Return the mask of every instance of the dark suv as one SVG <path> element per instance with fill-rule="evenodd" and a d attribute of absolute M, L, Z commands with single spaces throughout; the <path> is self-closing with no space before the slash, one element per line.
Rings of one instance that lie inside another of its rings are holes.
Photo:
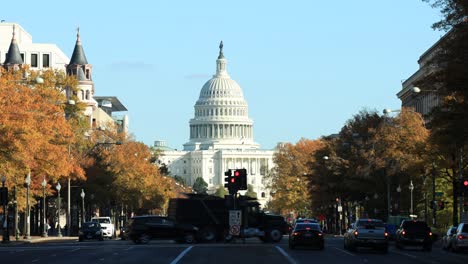
<path fill-rule="evenodd" d="M 431 251 L 432 247 L 432 233 L 430 228 L 425 221 L 409 220 L 405 220 L 401 223 L 400 227 L 396 232 L 396 237 L 395 242 L 397 248 L 401 249 L 405 246 L 422 246 L 423 250 Z"/>
<path fill-rule="evenodd" d="M 176 240 L 177 242 L 194 243 L 198 230 L 198 228 L 192 225 L 184 224 L 178 224 L 166 217 L 148 215 L 150 216 L 138 216 L 131 218 L 128 224 L 127 235 L 130 240 L 137 244 L 143 244 L 147 243 L 152 239 L 167 239 Z"/>

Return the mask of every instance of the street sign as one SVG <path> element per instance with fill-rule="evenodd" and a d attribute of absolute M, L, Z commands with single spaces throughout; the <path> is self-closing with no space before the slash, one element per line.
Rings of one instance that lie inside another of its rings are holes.
<path fill-rule="evenodd" d="M 342 212 L 343 209 L 341 205 L 338 205 L 337 210 L 338 212 Z"/>
<path fill-rule="evenodd" d="M 242 214 L 240 210 L 229 210 L 229 225 L 231 226 L 236 225 L 240 226 L 241 224 L 241 220 Z"/>
<path fill-rule="evenodd" d="M 240 226 L 238 225 L 232 225 L 230 228 L 230 234 L 234 236 L 239 236 L 240 234 Z"/>

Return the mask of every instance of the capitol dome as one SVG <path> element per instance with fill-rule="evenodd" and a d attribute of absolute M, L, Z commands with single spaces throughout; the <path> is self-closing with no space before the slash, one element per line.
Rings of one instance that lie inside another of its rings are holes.
<path fill-rule="evenodd" d="M 204 84 L 200 92 L 199 98 L 195 105 L 195 115 L 190 121 L 190 142 L 184 144 L 184 150 L 191 150 L 202 149 L 258 148 L 258 144 L 253 141 L 253 122 L 248 116 L 248 105 L 243 95 L 242 89 L 236 81 L 230 78 L 226 68 L 227 62 L 223 54 L 223 44 L 221 41 L 219 55 L 216 61 L 216 74 Z"/>

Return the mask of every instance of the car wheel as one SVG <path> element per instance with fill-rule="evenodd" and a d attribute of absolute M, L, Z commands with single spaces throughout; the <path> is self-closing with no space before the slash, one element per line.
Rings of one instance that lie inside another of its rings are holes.
<path fill-rule="evenodd" d="M 204 227 L 200 232 L 200 239 L 204 242 L 211 243 L 209 242 L 214 242 L 216 239 L 216 232 L 215 228 L 211 227 Z"/>
<path fill-rule="evenodd" d="M 272 229 L 267 232 L 268 240 L 269 241 L 277 243 L 278 242 L 282 239 L 282 234 L 280 230 L 275 228 L 273 229 Z"/>
<path fill-rule="evenodd" d="M 148 234 L 143 234 L 139 237 L 139 241 L 141 244 L 145 244 L 149 243 L 149 242 L 151 238 Z"/>
<path fill-rule="evenodd" d="M 183 239 L 185 243 L 190 244 L 194 243 L 195 241 L 195 237 L 193 233 L 187 233 L 185 234 Z"/>

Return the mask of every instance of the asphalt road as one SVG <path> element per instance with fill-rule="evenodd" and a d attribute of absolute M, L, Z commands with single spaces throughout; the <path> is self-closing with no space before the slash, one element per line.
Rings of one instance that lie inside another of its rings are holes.
<path fill-rule="evenodd" d="M 81 242 L 73 241 L 0 246 L 0 263 L 68 263 L 72 264 L 111 263 L 168 263 L 172 264 L 181 263 L 227 263 L 245 264 L 252 263 L 269 263 L 273 264 L 280 263 L 292 264 L 307 263 L 376 263 L 380 264 L 429 263 L 433 264 L 440 263 L 468 263 L 468 252 L 460 253 L 455 253 L 444 251 L 436 244 L 430 253 L 417 248 L 409 248 L 402 250 L 396 249 L 392 244 L 387 254 L 366 249 L 361 249 L 356 252 L 344 251 L 342 238 L 336 237 L 330 237 L 326 239 L 325 250 L 303 248 L 290 250 L 287 244 L 287 236 L 280 243 L 276 244 L 265 244 L 255 239 L 248 239 L 245 244 L 240 241 L 228 244 L 179 244 L 169 241 L 152 241 L 146 245 L 136 245 L 131 242 L 118 240 L 98 242 L 100 241 Z"/>

